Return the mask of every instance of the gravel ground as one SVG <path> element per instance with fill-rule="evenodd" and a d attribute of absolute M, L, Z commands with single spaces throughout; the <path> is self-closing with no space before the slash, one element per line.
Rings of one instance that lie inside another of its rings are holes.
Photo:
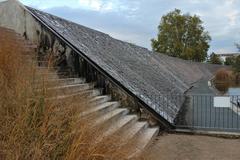
<path fill-rule="evenodd" d="M 240 160 L 240 139 L 230 139 L 218 138 L 206 136 L 188 135 L 173 134 L 164 135 L 160 136 L 156 143 L 150 147 L 146 154 L 147 155 L 146 159 L 153 160 Z"/>

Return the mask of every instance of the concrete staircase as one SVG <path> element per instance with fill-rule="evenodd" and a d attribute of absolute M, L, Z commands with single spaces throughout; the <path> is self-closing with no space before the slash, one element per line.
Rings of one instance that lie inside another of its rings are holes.
<path fill-rule="evenodd" d="M 44 75 L 49 86 L 47 89 L 50 97 L 49 99 L 56 100 L 67 101 L 69 100 L 76 103 L 79 96 L 86 95 L 89 100 L 90 106 L 83 111 L 80 116 L 85 116 L 93 114 L 95 121 L 94 125 L 96 126 L 100 125 L 105 126 L 101 138 L 98 140 L 99 142 L 103 140 L 107 137 L 116 134 L 121 138 L 122 147 L 127 146 L 131 146 L 127 152 L 128 158 L 139 156 L 146 147 L 151 144 L 152 140 L 158 135 L 159 128 L 157 127 L 151 128 L 147 121 L 140 121 L 137 115 L 133 114 L 129 114 L 129 110 L 123 106 L 121 106 L 121 103 L 117 101 L 111 101 L 111 95 L 102 95 L 101 90 L 94 87 L 94 83 L 86 83 L 84 78 L 73 78 L 67 77 L 63 78 L 59 78 L 58 74 L 54 70 L 47 67 L 42 66 L 37 68 L 39 73 Z M 56 94 L 52 97 L 51 98 L 51 94 Z"/>
<path fill-rule="evenodd" d="M 145 148 L 149 146 L 158 134 L 159 128 L 157 127 L 150 127 L 147 121 L 140 121 L 138 116 L 134 114 L 130 113 L 129 109 L 125 108 L 117 101 L 112 101 L 110 95 L 102 95 L 101 89 L 95 88 L 95 83 L 87 83 L 84 78 L 79 78 L 67 76 L 67 72 L 58 72 L 59 68 L 49 67 L 47 61 L 36 61 L 36 57 L 34 58 L 30 55 L 24 55 L 26 61 L 31 62 L 32 64 L 37 66 L 35 70 L 36 76 L 33 82 L 37 92 L 42 92 L 41 86 L 44 84 L 47 95 L 47 100 L 52 101 L 76 103 L 82 103 L 78 101 L 83 95 L 88 101 L 89 105 L 82 111 L 78 118 L 92 115 L 94 119 L 93 127 L 102 126 L 101 136 L 97 139 L 96 143 L 100 143 L 104 141 L 107 137 L 113 137 L 116 135 L 121 138 L 115 142 L 123 149 L 127 149 L 126 154 L 128 159 L 133 158 L 139 156 L 143 152 Z M 16 34 L 11 30 L 3 30 L 10 34 L 14 34 L 22 40 L 20 35 Z M 32 44 L 27 44 L 25 45 L 29 46 Z M 37 46 L 32 46 L 35 48 Z"/>

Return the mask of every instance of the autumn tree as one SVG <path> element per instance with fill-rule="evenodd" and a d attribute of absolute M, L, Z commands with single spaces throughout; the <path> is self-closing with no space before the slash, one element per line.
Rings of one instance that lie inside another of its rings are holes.
<path fill-rule="evenodd" d="M 203 23 L 200 18 L 196 15 L 192 16 L 189 14 L 182 14 L 179 9 L 175 9 L 174 11 L 170 12 L 162 17 L 160 24 L 158 27 L 159 32 L 156 39 L 152 39 L 152 47 L 153 51 L 169 55 L 169 56 L 178 57 L 183 59 L 196 61 L 200 62 L 206 60 L 208 50 L 210 46 L 209 45 L 211 38 L 202 25 Z"/>

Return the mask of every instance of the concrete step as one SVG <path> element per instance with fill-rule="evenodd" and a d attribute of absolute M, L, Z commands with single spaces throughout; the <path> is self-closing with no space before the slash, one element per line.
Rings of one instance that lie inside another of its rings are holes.
<path fill-rule="evenodd" d="M 101 116 L 95 120 L 94 126 L 101 126 L 101 128 L 109 127 L 109 126 L 120 118 L 127 115 L 129 112 L 129 110 L 125 108 L 119 108 L 115 109 L 107 113 L 102 116 Z"/>
<path fill-rule="evenodd" d="M 57 72 L 59 73 L 55 72 L 36 72 L 36 78 L 42 80 L 40 79 L 48 80 L 57 79 L 61 79 L 70 78 L 69 73 L 67 72 Z M 73 78 L 75 77 L 70 77 Z"/>
<path fill-rule="evenodd" d="M 42 73 L 36 72 L 36 77 L 37 79 L 41 79 L 42 78 L 46 80 L 51 79 L 59 79 L 59 75 L 58 74 L 53 72 L 49 73 Z"/>
<path fill-rule="evenodd" d="M 37 68 L 36 69 L 36 74 L 39 75 L 51 75 L 55 74 L 59 76 L 58 77 L 66 76 L 64 77 L 67 78 L 68 78 L 70 74 L 70 72 L 68 71 L 61 71 L 57 70 L 53 67 L 46 67 L 48 68 L 42 67 L 40 68 L 46 68 L 44 69 L 39 69 L 39 67 Z"/>
<path fill-rule="evenodd" d="M 86 91 L 84 90 L 89 90 L 94 88 L 94 84 L 86 83 L 82 83 L 84 84 L 78 84 L 70 85 L 60 86 L 49 88 L 46 89 L 46 94 L 49 95 L 66 95 L 73 94 L 79 92 Z"/>
<path fill-rule="evenodd" d="M 122 116 L 121 118 L 114 122 L 112 124 L 103 134 L 97 141 L 97 143 L 103 141 L 104 141 L 104 139 L 109 137 L 115 134 L 121 130 L 125 130 L 128 126 L 133 124 L 134 123 L 138 120 L 138 117 L 135 115 L 124 115 L 126 116 Z M 121 137 L 115 136 L 118 138 L 123 138 Z"/>
<path fill-rule="evenodd" d="M 57 67 L 47 67 L 39 66 L 35 68 L 38 72 L 56 72 L 61 68 Z"/>
<path fill-rule="evenodd" d="M 81 115 L 81 117 L 86 116 L 92 114 L 96 115 L 94 116 L 99 115 L 101 115 L 106 114 L 106 113 L 111 111 L 119 107 L 120 106 L 119 102 L 106 102 L 102 104 L 94 107 L 91 107 L 85 111 L 81 113 L 80 117 Z"/>
<path fill-rule="evenodd" d="M 121 138 L 121 145 L 125 145 L 135 137 L 140 134 L 146 129 L 148 128 L 149 124 L 145 121 L 141 122 L 137 121 L 137 122 L 132 124 L 128 126 L 127 127 L 125 130 L 121 130 L 119 134 L 118 132 L 118 136 L 122 137 Z"/>
<path fill-rule="evenodd" d="M 83 78 L 65 78 L 63 79 L 51 79 L 43 80 L 45 79 L 39 80 L 39 79 L 34 82 L 36 86 L 36 88 L 43 87 L 43 86 L 50 87 L 55 87 L 60 86 L 67 85 L 82 84 L 86 82 L 87 81 Z"/>
<path fill-rule="evenodd" d="M 102 104 L 111 100 L 111 97 L 109 95 L 105 95 L 103 96 L 99 96 L 95 97 L 89 101 L 90 105 L 96 106 L 97 105 Z"/>
<path fill-rule="evenodd" d="M 86 97 L 86 99 L 93 97 L 98 96 L 101 94 L 100 90 L 96 89 L 90 89 L 92 90 L 87 90 L 80 92 L 72 94 L 67 95 L 63 95 L 51 97 L 46 99 L 48 101 L 54 101 L 52 102 L 57 101 L 59 103 L 64 103 L 62 102 L 69 103 L 79 103 L 77 102 L 81 103 L 84 97 Z"/>
<path fill-rule="evenodd" d="M 135 138 L 133 142 L 129 142 L 129 143 L 131 147 L 128 148 L 128 154 L 126 155 L 129 155 L 128 158 L 129 159 L 140 156 L 141 154 L 144 150 L 146 148 L 152 143 L 153 139 L 155 139 L 158 134 L 159 130 L 159 128 L 155 127 L 157 128 L 149 128 L 145 129 L 142 133 L 138 135 L 139 136 Z"/>

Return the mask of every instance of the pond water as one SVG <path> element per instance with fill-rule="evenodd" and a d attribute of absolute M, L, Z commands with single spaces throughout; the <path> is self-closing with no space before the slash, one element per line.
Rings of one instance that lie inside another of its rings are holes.
<path fill-rule="evenodd" d="M 230 95 L 240 95 L 240 87 L 236 88 L 229 88 L 227 94 Z"/>
<path fill-rule="evenodd" d="M 217 90 L 219 91 L 224 95 L 240 95 L 240 83 L 230 82 L 226 82 L 224 83 L 216 83 L 214 84 Z"/>

